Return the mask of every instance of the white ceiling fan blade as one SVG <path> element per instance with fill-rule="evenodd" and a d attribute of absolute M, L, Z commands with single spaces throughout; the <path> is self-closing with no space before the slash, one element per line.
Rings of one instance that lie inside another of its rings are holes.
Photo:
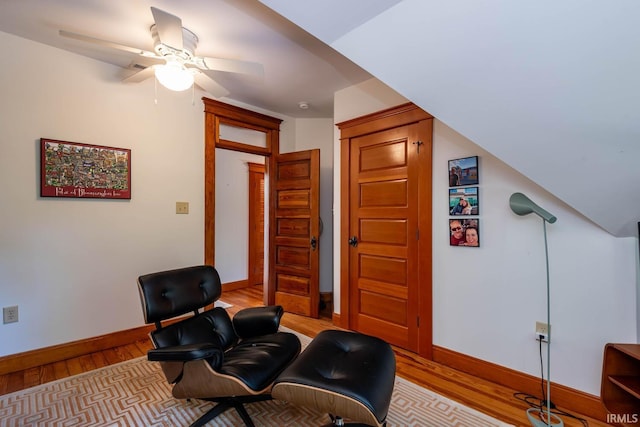
<path fill-rule="evenodd" d="M 218 58 L 203 58 L 196 58 L 203 60 L 197 65 L 204 69 L 215 71 L 220 71 L 245 74 L 262 78 L 264 75 L 264 68 L 262 64 L 255 62 Z M 204 68 L 200 66 L 204 64 Z"/>
<path fill-rule="evenodd" d="M 123 79 L 123 82 L 130 83 L 138 83 L 143 81 L 151 77 L 154 77 L 155 70 L 154 66 L 150 66 L 143 69 Z"/>
<path fill-rule="evenodd" d="M 196 84 L 208 93 L 212 95 L 216 98 L 220 98 L 225 96 L 229 94 L 227 90 L 208 76 L 200 71 L 194 70 L 194 79 Z"/>
<path fill-rule="evenodd" d="M 147 57 L 154 57 L 158 56 L 155 53 L 109 41 L 104 40 L 92 37 L 63 30 L 59 30 L 59 34 L 64 37 L 70 38 L 99 45 L 106 47 L 128 52 L 136 54 Z"/>
<path fill-rule="evenodd" d="M 174 49 L 179 50 L 183 50 L 183 39 L 182 22 L 180 18 L 152 6 L 151 8 L 160 42 Z"/>

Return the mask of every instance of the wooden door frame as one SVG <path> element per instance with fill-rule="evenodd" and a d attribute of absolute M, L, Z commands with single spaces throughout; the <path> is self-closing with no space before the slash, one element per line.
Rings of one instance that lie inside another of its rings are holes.
<path fill-rule="evenodd" d="M 215 266 L 215 148 L 221 148 L 264 156 L 267 158 L 265 178 L 267 178 L 270 170 L 274 170 L 275 164 L 275 156 L 279 151 L 279 133 L 282 120 L 249 110 L 227 104 L 207 98 L 203 98 L 205 110 L 205 148 L 204 163 L 205 180 L 204 203 L 204 263 Z M 220 138 L 220 124 L 229 125 L 266 133 L 266 147 L 262 147 L 226 140 Z M 263 298 L 264 304 L 273 304 L 275 300 L 275 290 L 272 283 L 267 281 Z M 271 210 L 271 200 L 269 200 L 269 210 Z M 269 227 L 273 226 L 270 220 Z"/>
<path fill-rule="evenodd" d="M 424 111 L 411 102 L 336 124 L 340 131 L 340 219 L 340 315 L 334 315 L 333 321 L 336 325 L 346 329 L 350 329 L 349 255 L 350 197 L 350 156 L 351 140 L 356 137 L 414 123 L 427 121 L 430 130 L 432 127 L 433 116 Z M 432 176 L 420 167 L 418 179 L 427 187 L 427 194 L 420 198 L 418 210 L 424 213 L 420 215 L 419 224 L 421 235 L 428 244 L 421 244 L 419 248 L 420 268 L 419 275 L 421 283 L 426 285 L 426 289 L 420 289 L 420 299 L 419 314 L 420 318 L 432 323 L 432 228 L 431 221 L 432 199 L 431 194 Z M 432 359 L 432 327 L 420 327 L 419 332 L 419 340 L 418 351 L 421 356 Z"/>
<path fill-rule="evenodd" d="M 266 233 L 264 229 L 265 224 L 264 217 L 264 191 L 263 194 L 262 201 L 251 189 L 252 185 L 255 185 L 257 180 L 256 176 L 261 176 L 260 180 L 264 181 L 265 178 L 266 168 L 265 164 L 249 162 L 248 164 L 249 178 L 249 210 L 248 233 L 249 238 L 248 245 L 248 281 L 250 286 L 253 286 L 252 277 L 253 277 L 252 272 L 257 262 L 262 262 L 263 277 L 260 282 L 264 285 L 264 257 L 260 260 L 252 256 L 253 252 L 252 249 L 255 248 L 256 242 L 254 230 L 256 229 L 256 216 L 252 213 L 256 211 L 252 207 L 256 208 L 256 203 L 262 202 L 263 212 L 263 240 L 261 243 L 263 246 L 263 253 L 264 251 L 264 237 Z"/>

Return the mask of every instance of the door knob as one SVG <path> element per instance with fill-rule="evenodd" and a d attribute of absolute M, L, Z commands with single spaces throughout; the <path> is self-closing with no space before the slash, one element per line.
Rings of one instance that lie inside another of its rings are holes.
<path fill-rule="evenodd" d="M 315 252 L 317 245 L 317 240 L 315 236 L 312 236 L 310 243 L 313 252 L 314 250 Z"/>
<path fill-rule="evenodd" d="M 350 245 L 354 247 L 357 247 L 358 243 L 358 240 L 356 236 L 355 235 L 348 239 L 349 246 Z"/>

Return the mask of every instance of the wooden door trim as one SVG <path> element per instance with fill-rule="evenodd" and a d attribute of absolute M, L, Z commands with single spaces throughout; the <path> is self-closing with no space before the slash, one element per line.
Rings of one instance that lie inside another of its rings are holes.
<path fill-rule="evenodd" d="M 418 107 L 412 103 L 406 103 L 401 105 L 345 121 L 336 124 L 341 132 L 340 140 L 361 136 L 372 133 L 433 118 L 433 116 Z"/>
<path fill-rule="evenodd" d="M 433 245 L 432 214 L 433 186 L 432 167 L 427 170 L 421 166 L 418 171 L 418 180 L 425 195 L 418 197 L 418 224 L 421 236 L 419 240 L 429 242 L 429 244 L 421 244 L 419 252 L 420 259 L 418 272 L 420 283 L 429 284 L 427 292 L 420 292 L 419 306 L 418 310 L 421 319 L 429 323 L 430 327 L 420 327 L 418 336 L 419 344 L 419 352 L 421 356 L 431 359 L 433 355 L 433 294 L 432 273 Z M 419 121 L 418 126 L 422 127 L 421 134 L 433 135 L 433 118 Z M 429 149 L 424 151 L 428 158 L 420 164 L 433 165 L 433 142 L 431 138 Z"/>
<path fill-rule="evenodd" d="M 350 206 L 350 184 L 351 140 L 356 137 L 414 123 L 425 122 L 425 126 L 432 132 L 432 122 L 433 116 L 421 109 L 413 103 L 408 103 L 335 124 L 340 129 L 340 204 L 341 208 L 340 217 L 340 315 L 333 317 L 338 326 L 350 330 L 349 254 Z M 420 249 L 421 262 L 419 275 L 422 283 L 430 283 L 432 275 L 432 256 L 431 245 L 422 245 Z M 419 354 L 430 359 L 432 355 L 432 328 L 420 328 L 419 344 Z M 421 292 L 420 318 L 431 323 L 432 319 L 432 297 L 430 289 L 423 296 Z M 432 235 L 430 215 L 420 215 L 420 227 L 430 242 Z M 419 178 L 429 190 L 428 195 L 431 196 L 432 177 L 420 167 Z M 431 197 L 420 197 L 418 211 L 431 212 Z"/>
<path fill-rule="evenodd" d="M 229 124 L 250 129 L 258 130 L 269 129 L 279 131 L 280 124 L 282 120 L 260 113 L 207 98 L 202 98 L 205 105 L 205 113 L 210 113 L 223 120 L 226 120 Z M 274 153 L 273 146 L 270 152 Z"/>
<path fill-rule="evenodd" d="M 248 229 L 249 242 L 248 243 L 248 262 L 247 281 L 249 286 L 258 285 L 254 281 L 253 272 L 257 263 L 262 263 L 262 268 L 263 276 L 260 280 L 260 284 L 264 285 L 264 255 L 261 260 L 254 256 L 256 246 L 263 245 L 263 253 L 264 251 L 264 238 L 261 243 L 256 238 L 259 234 L 255 232 L 257 225 L 256 217 L 253 213 L 260 210 L 260 206 L 256 206 L 256 204 L 262 203 L 263 219 L 262 217 L 263 229 L 263 238 L 265 234 L 264 226 L 265 224 L 264 217 L 264 192 L 262 199 L 252 189 L 260 180 L 264 181 L 264 175 L 266 171 L 265 164 L 248 162 L 249 186 L 248 194 L 249 198 L 248 204 L 249 208 Z"/>
<path fill-rule="evenodd" d="M 205 179 L 204 204 L 204 263 L 214 265 L 215 259 L 215 148 L 229 149 L 237 151 L 263 155 L 267 157 L 267 163 L 266 176 L 275 165 L 275 154 L 279 153 L 279 131 L 282 120 L 239 107 L 227 104 L 207 98 L 203 98 L 205 110 L 205 145 L 204 149 L 205 153 L 204 165 Z M 220 127 L 221 123 L 264 132 L 266 136 L 266 148 L 252 146 L 245 144 L 232 142 L 220 139 Z M 266 291 L 264 297 L 265 304 L 273 303 L 274 297 L 274 291 L 272 284 L 268 282 L 265 287 Z"/>

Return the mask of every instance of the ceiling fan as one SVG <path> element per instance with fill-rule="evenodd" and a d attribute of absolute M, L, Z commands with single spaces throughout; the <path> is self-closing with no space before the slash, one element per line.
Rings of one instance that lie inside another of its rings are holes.
<path fill-rule="evenodd" d="M 121 44 L 63 30 L 58 31 L 61 36 L 92 43 L 136 54 L 144 58 L 146 63 L 151 65 L 135 65 L 141 70 L 123 80 L 129 82 L 140 82 L 150 77 L 155 76 L 161 84 L 171 90 L 180 91 L 190 88 L 194 83 L 215 97 L 226 96 L 229 92 L 214 80 L 212 72 L 219 71 L 244 74 L 262 78 L 264 71 L 261 63 L 229 59 L 202 57 L 194 55 L 198 40 L 197 35 L 182 26 L 181 18 L 151 6 L 151 10 L 155 23 L 150 29 L 154 42 L 154 52 L 127 46 Z"/>

